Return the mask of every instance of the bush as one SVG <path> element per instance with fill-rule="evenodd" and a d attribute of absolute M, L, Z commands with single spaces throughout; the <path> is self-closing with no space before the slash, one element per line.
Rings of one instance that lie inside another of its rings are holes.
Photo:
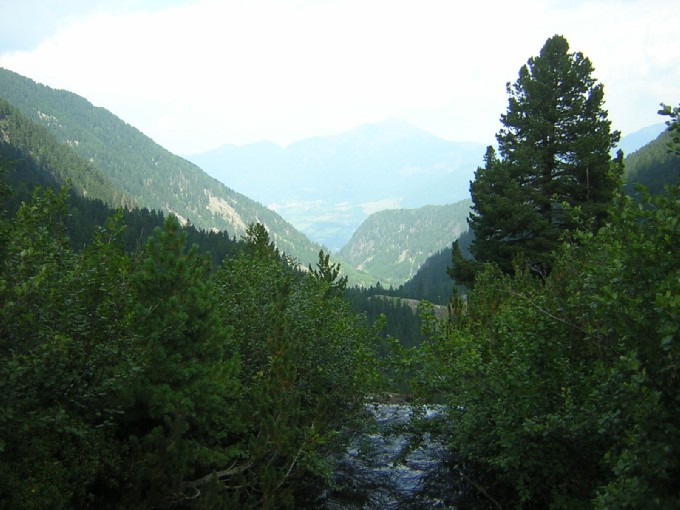
<path fill-rule="evenodd" d="M 486 482 L 469 481 L 483 489 L 485 502 L 525 508 L 642 507 L 670 508 L 680 505 L 675 481 L 680 474 L 678 384 L 680 305 L 680 231 L 680 201 L 677 194 L 671 197 L 649 197 L 641 207 L 626 198 L 620 198 L 613 208 L 611 222 L 596 233 L 579 233 L 560 251 L 552 274 L 543 281 L 527 275 L 518 261 L 514 277 L 504 276 L 491 266 L 478 276 L 466 304 L 459 300 L 455 322 L 441 325 L 422 350 L 420 388 L 429 395 L 443 392 L 449 405 L 449 444 L 459 453 L 462 463 Z"/>

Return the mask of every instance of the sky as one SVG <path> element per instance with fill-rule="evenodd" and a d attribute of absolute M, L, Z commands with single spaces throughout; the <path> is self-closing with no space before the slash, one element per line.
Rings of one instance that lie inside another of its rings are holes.
<path fill-rule="evenodd" d="M 572 51 L 580 51 L 594 63 L 596 80 L 604 84 L 606 107 L 614 128 L 626 134 L 665 120 L 657 114 L 660 103 L 680 104 L 680 3 L 676 0 L 517 0 L 509 1 L 387 0 L 0 0 L 0 66 L 54 88 L 70 90 L 109 110 L 176 154 L 191 155 L 221 146 L 268 140 L 284 145 L 309 137 L 337 134 L 366 123 L 400 118 L 447 140 L 493 144 L 507 105 L 506 83 L 516 81 L 519 69 L 555 34 L 566 36 Z"/>

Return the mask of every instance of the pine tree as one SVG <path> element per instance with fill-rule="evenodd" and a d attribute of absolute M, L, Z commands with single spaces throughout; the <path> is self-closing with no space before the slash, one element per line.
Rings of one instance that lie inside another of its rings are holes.
<path fill-rule="evenodd" d="M 323 250 L 320 250 L 319 255 L 319 260 L 317 263 L 316 268 L 312 268 L 311 263 L 308 267 L 309 273 L 319 280 L 325 282 L 329 285 L 331 293 L 343 293 L 346 289 L 348 278 L 347 276 L 340 277 L 341 268 L 339 263 L 330 263 L 330 254 L 326 254 Z"/>
<path fill-rule="evenodd" d="M 510 97 L 507 112 L 500 117 L 503 126 L 497 135 L 500 158 L 489 147 L 483 168 L 479 168 L 471 185 L 473 210 L 468 221 L 476 236 L 470 251 L 480 262 L 495 262 L 506 272 L 513 272 L 513 261 L 522 253 L 526 265 L 543 274 L 550 270 L 553 250 L 558 246 L 561 234 L 583 221 L 595 228 L 604 220 L 607 206 L 620 183 L 621 154 L 613 164 L 609 153 L 621 136 L 611 129 L 604 106 L 604 87 L 593 78 L 593 65 L 581 52 L 570 53 L 568 43 L 564 37 L 557 35 L 547 40 L 539 55 L 530 59 L 520 70 L 518 80 L 506 86 Z"/>
<path fill-rule="evenodd" d="M 662 103 L 661 108 L 658 113 L 665 116 L 669 116 L 671 118 L 665 123 L 668 127 L 667 130 L 671 135 L 671 140 L 669 144 L 669 152 L 674 154 L 680 156 L 680 106 L 676 107 L 672 107 Z"/>
<path fill-rule="evenodd" d="M 242 447 L 242 461 L 247 467 L 232 480 L 239 508 L 278 508 L 305 507 L 302 494 L 321 480 L 330 481 L 333 455 L 344 448 L 342 431 L 364 415 L 363 398 L 376 379 L 374 357 L 375 335 L 361 316 L 357 314 L 338 287 L 344 280 L 335 273 L 337 268 L 322 251 L 317 270 L 306 272 L 276 249 L 262 224 L 249 225 L 243 249 L 233 257 L 227 259 L 211 278 L 220 316 L 232 332 L 241 361 L 240 372 L 243 421 L 248 427 Z"/>
<path fill-rule="evenodd" d="M 232 414 L 234 401 L 238 392 L 236 359 L 232 356 L 230 331 L 223 324 L 217 312 L 217 304 L 208 285 L 209 260 L 198 255 L 196 246 L 186 249 L 186 235 L 175 216 L 171 215 L 166 219 L 163 229 L 158 228 L 146 244 L 131 278 L 132 290 L 136 305 L 131 319 L 142 364 L 137 379 L 132 386 L 133 409 L 127 414 L 123 422 L 133 456 L 139 458 L 130 471 L 131 487 L 126 496 L 132 501 L 143 501 L 152 507 L 161 507 L 191 497 L 211 472 L 223 472 L 225 467 L 233 463 L 230 437 L 240 427 Z"/>

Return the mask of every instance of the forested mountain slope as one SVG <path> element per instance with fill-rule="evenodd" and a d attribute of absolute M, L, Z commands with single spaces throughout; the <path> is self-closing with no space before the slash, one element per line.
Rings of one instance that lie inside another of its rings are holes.
<path fill-rule="evenodd" d="M 138 206 L 176 214 L 181 220 L 205 229 L 227 230 L 232 235 L 241 236 L 249 223 L 260 222 L 266 227 L 277 246 L 284 252 L 307 264 L 317 261 L 320 246 L 312 242 L 276 213 L 247 197 L 228 188 L 191 163 L 171 153 L 137 130 L 103 108 L 95 107 L 85 99 L 73 93 L 49 88 L 5 69 L 0 69 L 0 97 L 12 105 L 27 118 L 47 129 L 58 142 L 67 146 L 85 161 L 93 175 L 97 170 L 105 175 L 113 186 L 112 197 L 124 195 Z M 82 185 L 86 191 L 93 186 Z M 104 192 L 96 193 L 103 198 Z"/>
<path fill-rule="evenodd" d="M 24 203 L 31 203 L 37 187 L 44 189 L 50 188 L 57 194 L 64 189 L 65 213 L 62 219 L 71 247 L 75 250 L 81 250 L 93 240 L 93 234 L 105 226 L 110 218 L 120 210 L 120 220 L 125 227 L 119 234 L 121 243 L 129 254 L 137 252 L 156 228 L 164 226 L 165 215 L 158 211 L 134 207 L 134 203 L 116 190 L 105 175 L 73 153 L 69 147 L 58 143 L 47 130 L 26 118 L 5 101 L 0 100 L 0 163 L 4 168 L 0 175 L 0 190 L 4 190 L 2 215 L 12 218 Z M 196 244 L 199 253 L 209 255 L 212 267 L 218 267 L 227 255 L 235 253 L 240 243 L 225 231 L 206 231 L 189 224 L 181 228 L 190 246 Z"/>
<path fill-rule="evenodd" d="M 34 184 L 50 184 L 69 185 L 79 195 L 101 200 L 112 207 L 134 205 L 134 202 L 117 188 L 106 175 L 92 164 L 79 157 L 66 145 L 60 144 L 46 128 L 28 119 L 9 103 L 0 98 L 0 152 L 6 159 L 13 160 L 30 158 L 37 169 L 24 177 Z M 20 179 L 14 179 L 16 185 Z"/>
<path fill-rule="evenodd" d="M 413 276 L 427 257 L 447 246 L 467 229 L 466 219 L 471 203 L 468 199 L 453 204 L 438 206 L 428 206 L 416 209 L 385 210 L 373 214 L 366 219 L 352 237 L 350 241 L 339 253 L 341 257 L 358 269 L 367 271 L 379 279 L 384 287 L 400 285 Z"/>
<path fill-rule="evenodd" d="M 641 184 L 647 187 L 650 193 L 662 193 L 665 185 L 677 183 L 680 179 L 680 157 L 667 150 L 671 135 L 665 130 L 654 140 L 628 156 L 625 160 L 625 168 L 626 188 L 629 193 L 635 193 L 635 184 Z"/>

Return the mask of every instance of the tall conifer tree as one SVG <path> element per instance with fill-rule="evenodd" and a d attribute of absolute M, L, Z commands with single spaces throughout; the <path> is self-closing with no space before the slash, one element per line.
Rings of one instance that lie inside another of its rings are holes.
<path fill-rule="evenodd" d="M 613 163 L 609 153 L 621 137 L 617 131 L 612 132 L 604 104 L 604 88 L 591 76 L 594 69 L 589 59 L 579 52 L 570 52 L 567 40 L 557 34 L 546 41 L 539 56 L 530 58 L 520 70 L 517 82 L 507 85 L 509 100 L 507 112 L 500 117 L 503 125 L 497 136 L 500 159 L 490 147 L 486 155 L 484 168 L 479 168 L 471 185 L 473 209 L 468 221 L 476 236 L 470 250 L 479 262 L 496 262 L 505 272 L 511 272 L 514 259 L 522 253 L 528 266 L 543 274 L 550 270 L 552 252 L 558 245 L 561 234 L 583 220 L 595 227 L 604 219 L 607 206 L 620 183 L 621 155 Z"/>

